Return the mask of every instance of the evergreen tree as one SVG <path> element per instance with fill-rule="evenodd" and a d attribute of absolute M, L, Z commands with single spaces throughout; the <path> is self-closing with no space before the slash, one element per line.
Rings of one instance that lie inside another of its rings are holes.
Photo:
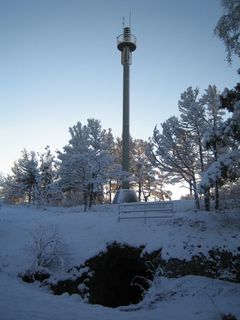
<path fill-rule="evenodd" d="M 152 163 L 149 159 L 146 152 L 147 142 L 141 139 L 134 139 L 131 144 L 132 148 L 130 166 L 131 172 L 133 173 L 135 184 L 134 182 L 134 186 L 138 194 L 139 202 L 143 199 L 146 201 L 153 195 L 159 199 L 164 200 L 164 195 L 168 194 L 163 190 L 163 186 L 166 181 L 165 177 L 158 168 L 154 167 Z M 158 193 L 155 191 L 158 190 Z M 162 191 L 162 194 L 159 193 Z"/>
<path fill-rule="evenodd" d="M 212 162 L 217 161 L 220 155 L 223 151 L 223 147 L 221 142 L 220 133 L 220 128 L 223 122 L 223 118 L 224 112 L 219 108 L 220 104 L 220 94 L 217 89 L 215 85 L 209 85 L 208 89 L 205 90 L 205 92 L 199 102 L 204 106 L 205 106 L 207 127 L 205 130 L 203 142 L 206 149 L 211 151 L 211 154 L 208 155 L 208 160 L 205 167 L 205 170 Z M 215 209 L 218 209 L 219 205 L 219 183 L 216 179 L 215 188 Z M 205 194 L 209 190 L 210 189 L 205 190 Z M 205 171 L 203 169 L 202 173 Z"/>
<path fill-rule="evenodd" d="M 87 119 L 87 125 L 83 125 L 79 122 L 71 128 L 69 130 L 71 137 L 68 144 L 64 148 L 64 152 L 58 152 L 59 167 L 60 184 L 67 195 L 77 194 L 81 197 L 79 201 L 83 201 L 85 205 L 85 209 L 93 203 L 96 194 L 103 191 L 103 186 L 106 182 L 109 175 L 109 171 L 112 166 L 114 159 L 110 152 L 113 147 L 113 140 L 111 130 L 103 130 L 99 121 L 94 119 Z"/>
<path fill-rule="evenodd" d="M 227 59 L 230 64 L 232 60 L 232 55 L 236 55 L 240 58 L 240 0 L 220 0 L 225 13 L 220 18 L 215 28 L 215 33 L 224 43 L 227 54 Z"/>
<path fill-rule="evenodd" d="M 33 203 L 36 199 L 36 193 L 39 187 L 39 177 L 38 161 L 36 155 L 34 151 L 28 152 L 24 149 L 22 152 L 22 156 L 19 160 L 15 161 L 14 165 L 12 169 L 13 174 L 12 178 L 8 178 L 10 190 L 12 190 L 13 194 L 17 194 L 18 196 L 23 198 L 27 197 L 28 203 Z"/>
<path fill-rule="evenodd" d="M 190 132 L 182 127 L 181 123 L 177 117 L 171 117 L 162 124 L 162 133 L 155 127 L 152 137 L 148 146 L 148 155 L 154 165 L 156 165 L 159 169 L 168 174 L 171 179 L 171 183 L 183 181 L 187 182 L 191 190 L 193 190 L 196 207 L 200 207 L 199 199 L 197 189 L 197 181 L 198 177 L 197 172 L 198 154 L 198 150 L 194 141 L 193 140 Z"/>
<path fill-rule="evenodd" d="M 1 186 L 0 193 L 1 197 L 3 197 L 5 201 L 9 202 L 10 203 L 20 203 L 24 202 L 25 199 L 23 198 L 25 197 L 24 193 L 21 188 L 16 182 L 13 176 L 9 175 L 5 176 L 1 175 L 0 180 L 0 188 Z"/>
<path fill-rule="evenodd" d="M 206 168 L 206 154 L 205 149 L 203 143 L 203 137 L 206 130 L 207 129 L 206 112 L 204 104 L 199 101 L 199 89 L 197 88 L 194 89 L 190 86 L 185 92 L 181 94 L 181 98 L 178 103 L 180 113 L 181 125 L 188 133 L 196 147 L 197 152 L 196 155 L 195 170 L 197 178 L 203 173 Z M 205 209 L 208 210 L 210 209 L 210 197 L 209 190 L 205 190 L 204 195 L 205 205 Z"/>
<path fill-rule="evenodd" d="M 220 97 L 221 104 L 221 108 L 228 110 L 231 114 L 227 120 L 222 123 L 218 131 L 217 139 L 218 143 L 222 148 L 222 152 L 218 157 L 217 161 L 214 161 L 204 173 L 200 184 L 200 188 L 202 189 L 213 186 L 217 183 L 223 185 L 227 184 L 229 180 L 230 181 L 237 180 L 240 176 L 240 83 L 232 90 L 225 89 L 223 93 Z M 210 139 L 209 146 L 216 144 L 215 139 Z"/>
<path fill-rule="evenodd" d="M 50 203 L 53 201 L 54 204 L 56 204 L 56 199 L 55 197 L 58 193 L 57 197 L 59 201 L 59 194 L 61 193 L 60 189 L 56 190 L 57 185 L 55 179 L 56 181 L 56 167 L 55 158 L 50 149 L 49 146 L 47 146 L 44 153 L 38 155 L 40 156 L 39 164 L 40 182 L 38 199 L 39 203 Z"/>

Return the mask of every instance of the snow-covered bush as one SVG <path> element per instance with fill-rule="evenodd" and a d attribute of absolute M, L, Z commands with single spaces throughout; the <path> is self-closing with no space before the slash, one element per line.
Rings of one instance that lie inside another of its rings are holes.
<path fill-rule="evenodd" d="M 64 268 L 66 264 L 67 253 L 67 249 L 65 244 L 56 226 L 50 225 L 47 226 L 43 225 L 38 225 L 33 231 L 29 232 L 31 240 L 27 246 L 27 248 L 30 254 L 31 260 L 31 269 L 34 270 L 45 269 L 54 270 Z"/>

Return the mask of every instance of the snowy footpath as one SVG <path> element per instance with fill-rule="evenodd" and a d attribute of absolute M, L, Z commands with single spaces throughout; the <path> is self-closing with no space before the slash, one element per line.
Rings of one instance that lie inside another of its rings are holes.
<path fill-rule="evenodd" d="M 65 294 L 58 296 L 53 295 L 46 287 L 40 287 L 38 282 L 30 284 L 24 282 L 17 276 L 31 267 L 34 255 L 30 249 L 32 242 L 40 227 L 47 230 L 53 226 L 58 231 L 67 251 L 65 268 L 84 263 L 88 258 L 92 257 L 105 249 L 107 244 L 115 241 L 135 246 L 144 245 L 147 252 L 162 248 L 162 254 L 165 259 L 172 257 L 190 259 L 191 255 L 201 253 L 206 254 L 212 248 L 223 248 L 236 254 L 240 253 L 240 209 L 233 212 L 217 213 L 195 212 L 189 209 L 185 210 L 183 204 L 175 214 L 173 225 L 169 224 L 157 219 L 145 223 L 141 220 L 117 222 L 117 208 L 113 206 L 95 206 L 90 212 L 84 213 L 81 207 L 69 208 L 53 208 L 37 209 L 33 207 L 3 205 L 0 211 L 0 320 L 73 320 L 77 319 L 88 320 L 128 320 L 132 319 L 157 320 L 167 319 L 172 320 L 220 320 L 225 315 L 231 314 L 240 320 L 240 284 L 197 276 L 187 276 L 176 279 L 168 279 L 163 276 L 158 278 L 143 299 L 139 304 L 115 308 L 109 308 L 98 305 L 91 305 L 85 302 L 77 295 L 71 295 Z"/>

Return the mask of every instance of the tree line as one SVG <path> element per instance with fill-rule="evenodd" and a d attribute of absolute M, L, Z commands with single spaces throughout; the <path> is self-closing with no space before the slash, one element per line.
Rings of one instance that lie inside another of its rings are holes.
<path fill-rule="evenodd" d="M 147 142 L 140 139 L 131 140 L 130 170 L 132 174 L 123 171 L 121 167 L 121 155 L 122 141 L 120 138 L 114 139 L 112 133 L 111 129 L 106 130 L 102 128 L 100 121 L 95 119 L 88 119 L 86 126 L 79 122 L 69 129 L 70 139 L 67 145 L 63 147 L 63 151 L 59 151 L 54 155 L 47 145 L 45 152 L 41 154 L 31 151 L 23 150 L 21 158 L 14 162 L 11 175 L 1 177 L 1 193 L 7 201 L 18 203 L 25 202 L 38 204 L 69 205 L 84 204 L 86 208 L 97 202 L 106 203 L 111 203 L 113 196 L 120 187 L 122 179 L 129 179 L 133 188 L 137 189 L 139 201 L 143 200 L 147 201 L 150 196 L 160 199 L 170 198 L 171 192 L 164 190 L 163 176 L 161 174 L 159 169 L 153 167 L 145 153 Z"/>
<path fill-rule="evenodd" d="M 80 122 L 69 128 L 70 139 L 67 145 L 54 156 L 48 146 L 42 154 L 31 151 L 23 150 L 21 158 L 16 161 L 12 168 L 12 174 L 1 178 L 1 193 L 7 201 L 16 203 L 26 201 L 30 203 L 63 205 L 84 204 L 86 208 L 97 202 L 111 203 L 113 196 L 120 187 L 122 179 L 129 179 L 132 188 L 136 190 L 139 201 L 147 201 L 150 197 L 159 200 L 171 199 L 171 192 L 167 190 L 166 185 L 184 182 L 188 185 L 190 197 L 195 200 L 196 208 L 200 208 L 200 195 L 203 194 L 206 211 L 210 209 L 210 200 L 215 198 L 215 208 L 219 208 L 219 190 L 231 182 L 235 185 L 239 183 L 240 169 L 240 83 L 233 90 L 225 89 L 221 95 L 215 85 L 210 85 L 200 97 L 199 89 L 190 87 L 182 93 L 178 103 L 179 117 L 172 116 L 161 124 L 161 128 L 155 127 L 151 138 L 147 141 L 139 139 L 131 140 L 130 173 L 122 171 L 121 164 L 121 154 L 122 142 L 120 138 L 114 139 L 111 129 L 103 129 L 99 120 L 89 119 L 85 125 Z"/>

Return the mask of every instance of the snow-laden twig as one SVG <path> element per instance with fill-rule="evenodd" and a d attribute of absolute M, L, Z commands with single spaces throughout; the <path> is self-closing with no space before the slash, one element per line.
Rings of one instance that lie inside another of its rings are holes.
<path fill-rule="evenodd" d="M 138 276 L 136 275 L 133 279 L 130 285 L 137 286 L 141 289 L 143 298 L 146 295 L 150 288 L 159 288 L 160 286 L 160 277 L 163 276 L 163 270 L 159 263 L 156 267 L 151 261 L 146 261 L 145 264 L 147 268 L 147 273 L 150 274 L 150 278 L 147 278 L 143 276 Z M 145 283 L 147 288 L 147 290 L 143 285 L 139 282 Z"/>

